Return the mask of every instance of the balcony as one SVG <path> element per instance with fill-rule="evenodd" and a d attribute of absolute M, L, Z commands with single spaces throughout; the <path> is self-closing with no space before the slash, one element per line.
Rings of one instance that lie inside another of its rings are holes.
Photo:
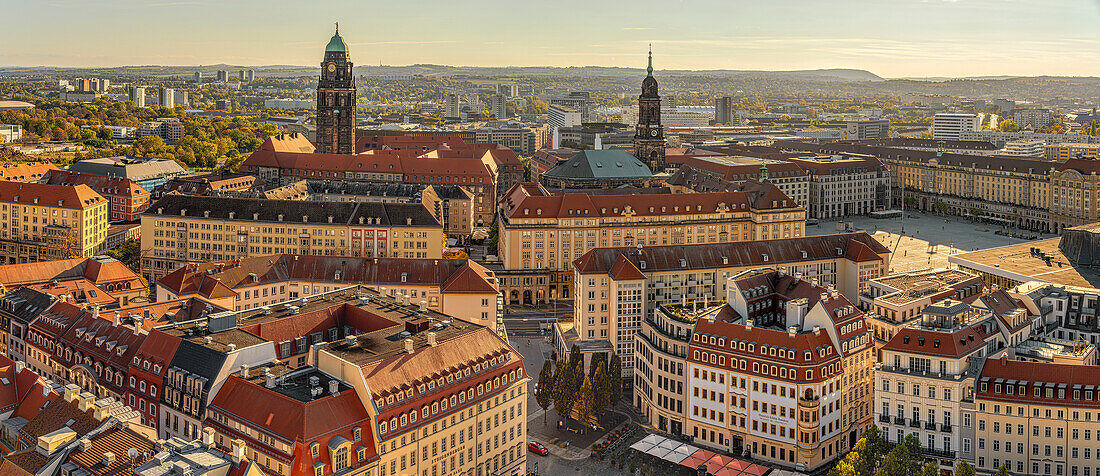
<path fill-rule="evenodd" d="M 920 421 L 916 419 L 911 419 L 909 422 L 909 426 L 913 428 L 920 428 Z"/>
<path fill-rule="evenodd" d="M 946 459 L 955 459 L 956 455 L 955 451 L 948 450 L 932 449 L 926 448 L 922 448 L 922 453 L 927 456 Z"/>
<path fill-rule="evenodd" d="M 887 415 L 880 415 L 879 417 L 879 421 L 883 423 L 889 423 L 890 419 L 891 418 Z"/>
<path fill-rule="evenodd" d="M 940 431 L 946 433 L 951 433 L 953 428 L 952 425 L 948 424 L 941 424 L 940 427 Z"/>
<path fill-rule="evenodd" d="M 936 424 L 933 422 L 927 422 L 923 425 L 925 430 L 934 431 L 936 430 Z"/>
<path fill-rule="evenodd" d="M 903 417 L 894 417 L 893 420 L 894 424 L 899 425 L 905 425 L 905 418 Z"/>

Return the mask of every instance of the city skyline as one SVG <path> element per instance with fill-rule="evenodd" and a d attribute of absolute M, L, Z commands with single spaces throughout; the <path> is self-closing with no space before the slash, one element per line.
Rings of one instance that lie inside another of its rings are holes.
<path fill-rule="evenodd" d="M 644 67 L 646 45 L 653 42 L 657 69 L 797 70 L 827 68 L 863 69 L 887 78 L 1056 75 L 1083 76 L 1100 75 L 1100 36 L 1090 26 L 1100 19 L 1099 3 L 1064 0 L 1039 3 L 1014 0 L 846 0 L 825 4 L 796 0 L 746 6 L 743 2 L 683 1 L 672 7 L 666 2 L 560 2 L 554 5 L 561 21 L 532 21 L 550 14 L 544 6 L 490 0 L 465 8 L 433 0 L 411 4 L 371 4 L 369 14 L 361 14 L 362 5 L 342 0 L 303 10 L 288 2 L 274 2 L 269 9 L 242 3 L 222 4 L 199 0 L 153 2 L 119 1 L 77 2 L 59 0 L 48 2 L 25 2 L 6 7 L 14 18 L 48 18 L 56 27 L 42 31 L 35 22 L 14 23 L 0 37 L 5 43 L 22 45 L 20 49 L 0 51 L 0 66 L 106 67 L 140 65 L 316 65 L 320 45 L 338 20 L 357 65 L 437 64 L 463 66 L 593 66 Z M 422 18 L 424 10 L 437 14 Z"/>

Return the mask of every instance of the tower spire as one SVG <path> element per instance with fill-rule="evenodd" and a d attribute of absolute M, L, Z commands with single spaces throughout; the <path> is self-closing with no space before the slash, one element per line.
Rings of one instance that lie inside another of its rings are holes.
<path fill-rule="evenodd" d="M 647 76 L 652 76 L 653 69 L 652 62 L 652 45 L 650 42 L 649 48 L 648 63 L 647 72 Z"/>
<path fill-rule="evenodd" d="M 336 22 L 335 23 L 335 33 L 338 34 L 339 32 L 339 25 L 338 21 Z"/>

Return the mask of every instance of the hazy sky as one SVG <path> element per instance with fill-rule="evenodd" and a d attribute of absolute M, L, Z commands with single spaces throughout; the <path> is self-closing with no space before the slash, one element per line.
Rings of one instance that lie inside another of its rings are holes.
<path fill-rule="evenodd" d="M 777 70 L 842 67 L 865 69 L 886 77 L 1003 75 L 1100 75 L 1100 0 L 684 0 L 678 1 L 536 0 L 295 0 L 0 0 L 0 10 L 6 17 L 0 32 L 0 65 L 105 66 L 144 64 L 181 65 L 210 64 L 256 65 L 277 64 L 317 65 L 336 20 L 357 64 L 543 65 L 558 66 L 598 65 L 644 67 L 647 44 L 653 42 L 656 68 Z"/>

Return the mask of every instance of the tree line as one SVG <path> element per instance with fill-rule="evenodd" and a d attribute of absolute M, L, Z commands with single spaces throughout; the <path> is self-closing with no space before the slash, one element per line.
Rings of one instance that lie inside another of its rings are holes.
<path fill-rule="evenodd" d="M 901 442 L 891 446 L 877 426 L 871 426 L 861 437 L 849 453 L 843 458 L 828 472 L 828 476 L 938 476 L 940 472 L 936 461 L 926 459 L 922 454 L 922 449 L 918 438 L 911 434 L 904 437 Z M 975 476 L 975 468 L 965 460 L 959 458 L 954 467 L 953 476 Z M 1009 476 L 1008 470 L 1003 464 L 993 476 Z"/>
<path fill-rule="evenodd" d="M 563 420 L 573 419 L 583 424 L 586 428 L 598 426 L 598 417 L 622 398 L 622 372 L 621 361 L 618 355 L 613 352 L 609 360 L 605 354 L 596 354 L 591 357 L 587 372 L 584 367 L 584 360 L 578 348 L 574 344 L 567 359 L 560 359 L 555 362 L 546 359 L 540 372 L 535 395 L 537 403 L 544 410 L 544 426 L 546 422 L 546 412 L 552 405 Z"/>

